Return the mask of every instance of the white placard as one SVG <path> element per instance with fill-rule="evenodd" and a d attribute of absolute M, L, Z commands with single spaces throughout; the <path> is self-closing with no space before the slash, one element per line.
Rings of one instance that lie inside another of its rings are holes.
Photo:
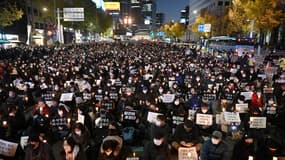
<path fill-rule="evenodd" d="M 266 128 L 266 117 L 250 117 L 250 123 L 249 121 L 250 125 L 250 128 Z"/>
<path fill-rule="evenodd" d="M 211 114 L 202 114 L 198 113 L 196 116 L 196 124 L 200 125 L 204 125 L 209 126 L 213 124 L 213 115 Z"/>
<path fill-rule="evenodd" d="M 178 152 L 178 160 L 198 160 L 198 157 L 197 152 L 195 147 L 187 148 L 183 147 L 179 147 Z"/>
<path fill-rule="evenodd" d="M 80 123 L 84 124 L 85 116 L 80 114 L 78 114 L 78 118 L 77 122 Z"/>
<path fill-rule="evenodd" d="M 224 113 L 224 118 L 226 122 L 230 123 L 234 123 L 237 122 L 237 123 L 241 122 L 240 118 L 239 113 L 235 112 L 224 112 L 223 115 Z"/>
<path fill-rule="evenodd" d="M 222 120 L 221 121 L 222 115 L 220 114 L 216 114 L 216 124 L 221 124 Z"/>
<path fill-rule="evenodd" d="M 156 123 L 157 121 L 157 117 L 158 115 L 162 115 L 164 114 L 153 112 L 148 112 L 147 121 L 151 123 Z"/>
<path fill-rule="evenodd" d="M 235 105 L 236 109 L 237 112 L 242 113 L 247 113 L 248 109 L 248 103 L 243 103 L 245 104 L 237 104 Z"/>
<path fill-rule="evenodd" d="M 240 95 L 243 95 L 245 98 L 245 100 L 251 100 L 253 92 L 249 91 L 251 92 L 241 92 Z"/>
<path fill-rule="evenodd" d="M 172 87 L 174 83 L 179 83 L 176 81 L 170 81 L 168 82 L 170 89 Z"/>
<path fill-rule="evenodd" d="M 72 101 L 74 93 L 62 93 L 60 99 L 61 102 Z"/>
<path fill-rule="evenodd" d="M 258 74 L 257 77 L 264 79 L 266 79 L 266 74 Z"/>
<path fill-rule="evenodd" d="M 16 143 L 11 142 L 0 139 L 0 155 L 3 155 L 9 157 L 14 157 L 18 146 L 18 144 Z"/>
<path fill-rule="evenodd" d="M 63 8 L 63 17 L 64 21 L 84 21 L 84 8 Z"/>
<path fill-rule="evenodd" d="M 172 103 L 173 102 L 175 98 L 175 94 L 163 94 L 162 99 L 163 103 Z"/>
<path fill-rule="evenodd" d="M 28 144 L 29 136 L 22 136 L 20 140 L 20 144 L 23 150 Z"/>

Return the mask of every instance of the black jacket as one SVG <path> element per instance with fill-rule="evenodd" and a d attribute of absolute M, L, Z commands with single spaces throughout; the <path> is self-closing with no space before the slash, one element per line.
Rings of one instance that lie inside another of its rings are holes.
<path fill-rule="evenodd" d="M 231 158 L 228 155 L 228 147 L 226 143 L 222 141 L 217 145 L 214 145 L 211 141 L 211 139 L 208 139 L 208 140 L 204 142 L 202 148 L 200 158 L 201 156 L 201 160 L 228 160 Z"/>

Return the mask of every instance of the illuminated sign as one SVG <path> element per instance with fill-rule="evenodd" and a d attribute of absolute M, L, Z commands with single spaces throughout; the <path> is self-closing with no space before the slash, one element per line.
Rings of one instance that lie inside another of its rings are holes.
<path fill-rule="evenodd" d="M 105 7 L 106 10 L 110 10 L 115 11 L 120 10 L 120 2 L 106 2 L 104 3 Z"/>

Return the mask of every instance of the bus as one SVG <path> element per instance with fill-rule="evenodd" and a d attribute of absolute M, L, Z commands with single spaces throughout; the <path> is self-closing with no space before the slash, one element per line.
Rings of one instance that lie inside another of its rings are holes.
<path fill-rule="evenodd" d="M 206 41 L 206 46 L 208 49 L 212 49 L 216 51 L 232 51 L 236 52 L 239 56 L 242 56 L 243 53 L 253 53 L 255 52 L 254 48 L 255 40 L 251 38 L 240 38 L 225 36 L 218 36 L 216 37 L 212 37 Z"/>

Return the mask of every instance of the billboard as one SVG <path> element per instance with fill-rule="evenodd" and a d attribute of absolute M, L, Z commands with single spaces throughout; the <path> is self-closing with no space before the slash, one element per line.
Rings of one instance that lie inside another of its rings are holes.
<path fill-rule="evenodd" d="M 105 8 L 105 10 L 119 11 L 120 9 L 120 2 L 104 2 Z"/>
<path fill-rule="evenodd" d="M 64 21 L 84 21 L 84 8 L 63 8 L 63 17 Z"/>

